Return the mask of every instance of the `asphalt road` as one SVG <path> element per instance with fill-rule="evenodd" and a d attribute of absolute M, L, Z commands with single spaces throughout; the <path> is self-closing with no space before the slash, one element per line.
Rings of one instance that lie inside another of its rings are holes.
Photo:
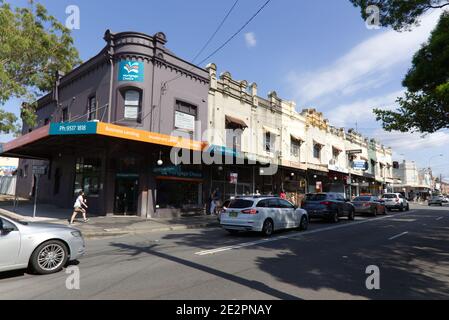
<path fill-rule="evenodd" d="M 354 222 L 343 220 L 337 225 L 320 222 L 312 223 L 308 232 L 302 233 L 294 231 L 277 233 L 272 239 L 263 239 L 259 235 L 247 234 L 232 236 L 220 229 L 210 229 L 154 234 L 87 241 L 88 253 L 79 261 L 80 279 L 80 290 L 69 290 L 65 287 L 68 275 L 64 272 L 46 276 L 35 276 L 18 272 L 0 273 L 0 299 L 202 299 L 393 299 L 449 299 L 449 208 L 414 207 L 411 212 L 397 213 L 376 218 L 360 217 Z M 366 286 L 366 268 L 373 265 L 380 269 L 380 290 L 368 290 Z"/>

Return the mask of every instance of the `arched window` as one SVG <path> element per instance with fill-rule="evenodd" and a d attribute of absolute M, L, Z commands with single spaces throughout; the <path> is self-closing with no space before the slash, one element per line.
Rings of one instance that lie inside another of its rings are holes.
<path fill-rule="evenodd" d="M 130 90 L 126 90 L 124 93 L 124 116 L 125 120 L 138 121 L 139 121 L 140 117 L 141 109 L 141 92 L 137 90 L 131 89 Z"/>

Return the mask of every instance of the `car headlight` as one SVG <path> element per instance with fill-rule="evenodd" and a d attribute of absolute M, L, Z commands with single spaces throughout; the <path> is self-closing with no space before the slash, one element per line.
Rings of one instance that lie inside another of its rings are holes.
<path fill-rule="evenodd" d="M 79 231 L 73 231 L 71 232 L 72 236 L 79 238 L 83 237 L 82 236 L 82 233 Z"/>

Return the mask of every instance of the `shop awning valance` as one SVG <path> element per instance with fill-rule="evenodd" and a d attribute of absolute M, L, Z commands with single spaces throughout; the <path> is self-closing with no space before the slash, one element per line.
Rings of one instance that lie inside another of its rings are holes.
<path fill-rule="evenodd" d="M 244 129 L 248 128 L 248 126 L 244 120 L 238 119 L 238 118 L 226 115 L 225 118 L 226 118 L 226 122 L 229 123 L 235 124 L 235 125 Z"/>
<path fill-rule="evenodd" d="M 295 134 L 291 134 L 291 138 L 294 140 L 301 142 L 305 142 L 305 140 L 299 136 Z"/>
<path fill-rule="evenodd" d="M 313 140 L 313 142 L 315 145 L 319 145 L 323 147 L 326 145 L 318 141 L 314 140 Z"/>
<path fill-rule="evenodd" d="M 279 130 L 266 126 L 263 126 L 263 129 L 267 132 L 269 132 L 276 135 L 280 135 L 280 134 Z"/>
<path fill-rule="evenodd" d="M 333 147 L 332 145 L 333 149 L 338 150 L 336 151 L 342 152 L 343 150 L 343 149 L 337 146 L 333 145 Z"/>

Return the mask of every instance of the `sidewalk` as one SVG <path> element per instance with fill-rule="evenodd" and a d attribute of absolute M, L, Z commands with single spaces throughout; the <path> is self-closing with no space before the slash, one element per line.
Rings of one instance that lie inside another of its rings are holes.
<path fill-rule="evenodd" d="M 113 216 L 109 217 L 90 217 L 89 223 L 81 223 L 81 216 L 73 227 L 81 230 L 85 238 L 114 237 L 114 236 L 144 234 L 155 232 L 163 232 L 184 230 L 213 227 L 218 227 L 219 223 L 216 216 L 204 216 L 184 217 L 165 219 L 145 219 L 138 217 L 128 216 L 124 217 L 120 216 Z M 71 214 L 71 210 L 57 208 L 51 205 L 39 205 L 37 218 L 32 218 L 33 206 L 31 203 L 21 203 L 14 214 L 12 205 L 0 202 L 0 214 L 9 217 L 28 222 L 44 222 L 58 224 L 69 225 L 67 220 Z M 45 213 L 43 218 L 41 213 Z"/>

